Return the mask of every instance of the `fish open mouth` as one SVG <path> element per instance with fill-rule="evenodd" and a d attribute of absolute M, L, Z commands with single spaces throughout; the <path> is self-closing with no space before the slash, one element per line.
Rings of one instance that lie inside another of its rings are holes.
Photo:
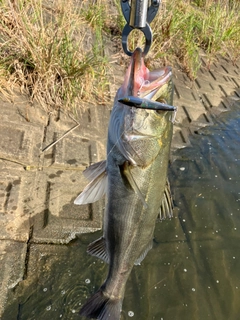
<path fill-rule="evenodd" d="M 150 71 L 145 65 L 142 50 L 138 47 L 134 52 L 132 57 L 131 62 L 126 75 L 124 84 L 122 88 L 122 95 L 124 92 L 124 96 L 120 96 L 118 101 L 126 105 L 144 109 L 149 109 L 158 111 L 162 110 L 169 111 L 176 111 L 176 107 L 168 105 L 167 101 L 172 101 L 172 96 L 173 92 L 172 87 L 172 71 L 171 67 L 164 67 L 154 71 Z"/>
<path fill-rule="evenodd" d="M 141 98 L 158 101 L 160 97 L 161 93 L 160 91 L 161 87 L 170 81 L 172 76 L 172 72 L 171 67 L 165 67 L 157 71 L 149 72 L 148 77 L 149 75 L 149 78 L 143 82 L 142 86 L 139 90 L 138 95 Z"/>
<path fill-rule="evenodd" d="M 134 52 L 132 56 L 130 65 L 127 71 L 125 79 L 122 93 L 124 93 L 124 96 L 130 96 L 142 98 L 160 102 L 167 103 L 161 97 L 161 90 L 163 86 L 171 81 L 172 75 L 172 71 L 171 67 L 164 67 L 154 71 L 149 71 L 149 69 L 145 66 L 143 53 L 141 49 L 137 48 Z"/>

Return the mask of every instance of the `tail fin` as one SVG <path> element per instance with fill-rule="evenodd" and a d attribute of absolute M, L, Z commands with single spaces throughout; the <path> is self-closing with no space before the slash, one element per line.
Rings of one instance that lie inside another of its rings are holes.
<path fill-rule="evenodd" d="M 88 300 L 85 304 L 80 311 L 80 315 L 84 316 L 88 318 L 92 318 L 102 320 L 119 320 L 120 318 L 121 309 L 122 305 L 122 300 L 112 299 L 104 295 L 103 291 L 100 289 L 91 297 Z"/>

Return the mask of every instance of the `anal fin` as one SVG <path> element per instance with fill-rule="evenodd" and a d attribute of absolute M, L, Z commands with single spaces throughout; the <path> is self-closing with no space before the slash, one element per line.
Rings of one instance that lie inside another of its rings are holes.
<path fill-rule="evenodd" d="M 174 208 L 172 197 L 170 188 L 170 184 L 168 180 L 169 179 L 167 179 L 162 201 L 159 214 L 159 219 L 162 220 L 167 218 L 172 218 L 173 216 L 173 206 Z"/>
<path fill-rule="evenodd" d="M 136 265 L 140 265 L 142 261 L 143 261 L 147 254 L 152 248 L 153 244 L 153 240 L 151 240 L 145 249 L 140 256 L 135 262 L 134 264 Z"/>
<path fill-rule="evenodd" d="M 109 256 L 107 251 L 105 238 L 101 237 L 88 245 L 87 252 L 89 254 L 99 258 L 107 263 L 109 263 Z"/>

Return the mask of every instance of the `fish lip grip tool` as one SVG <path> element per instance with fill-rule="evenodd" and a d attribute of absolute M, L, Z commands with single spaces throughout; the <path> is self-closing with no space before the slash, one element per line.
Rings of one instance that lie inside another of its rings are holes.
<path fill-rule="evenodd" d="M 160 0 L 152 0 L 150 6 L 148 7 L 149 0 L 131 0 L 131 6 L 129 0 L 121 0 L 121 6 L 122 12 L 127 23 L 124 28 L 122 32 L 122 46 L 125 53 L 130 56 L 134 53 L 128 49 L 128 37 L 133 29 L 138 29 L 142 31 L 145 37 L 145 45 L 143 53 L 145 55 L 147 54 L 151 46 L 152 42 L 152 31 L 150 25 L 149 25 L 155 17 L 158 11 L 160 4 Z"/>

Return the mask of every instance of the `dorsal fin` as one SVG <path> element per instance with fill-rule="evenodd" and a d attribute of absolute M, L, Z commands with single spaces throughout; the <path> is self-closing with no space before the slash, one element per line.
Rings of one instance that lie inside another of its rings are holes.
<path fill-rule="evenodd" d="M 167 218 L 172 218 L 173 216 L 173 202 L 171 194 L 170 185 L 168 179 L 167 179 L 165 188 L 161 205 L 159 215 L 159 219 L 162 220 Z"/>

